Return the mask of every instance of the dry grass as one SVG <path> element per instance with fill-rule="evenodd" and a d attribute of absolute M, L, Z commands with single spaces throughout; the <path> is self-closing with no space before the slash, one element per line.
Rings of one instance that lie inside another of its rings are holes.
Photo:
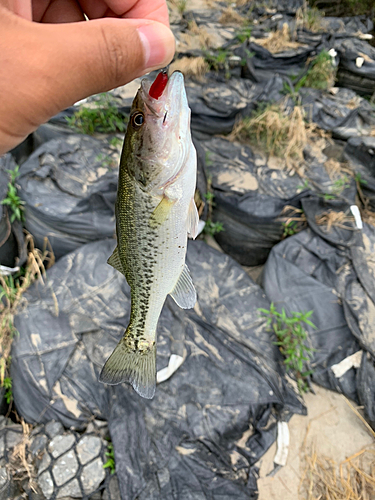
<path fill-rule="evenodd" d="M 361 217 L 364 222 L 369 224 L 375 226 L 375 212 L 373 212 L 370 205 L 370 201 L 364 194 L 362 190 L 362 185 L 359 178 L 356 176 L 357 196 L 356 204 L 360 209 Z"/>
<path fill-rule="evenodd" d="M 303 160 L 303 150 L 307 142 L 307 126 L 304 111 L 301 106 L 295 106 L 292 112 L 288 114 L 282 105 L 272 104 L 263 109 L 258 111 L 248 118 L 241 119 L 234 127 L 228 139 L 233 140 L 247 141 L 254 146 L 260 146 L 270 155 L 274 155 L 285 159 L 288 167 L 296 167 L 295 161 L 300 162 Z"/>
<path fill-rule="evenodd" d="M 307 465 L 303 482 L 303 488 L 306 495 L 303 497 L 307 500 L 375 500 L 375 450 L 371 449 L 364 449 L 348 458 L 340 464 L 336 464 L 333 460 L 318 456 L 314 450 L 311 456 L 306 457 Z"/>
<path fill-rule="evenodd" d="M 322 27 L 322 21 L 324 14 L 318 9 L 314 7 L 312 8 L 308 7 L 307 2 L 305 2 L 304 6 L 299 8 L 296 13 L 296 18 L 297 28 L 306 28 L 306 29 L 314 32 L 319 31 Z"/>
<path fill-rule="evenodd" d="M 348 163 L 344 162 L 340 162 L 332 158 L 331 158 L 324 162 L 325 169 L 328 174 L 330 179 L 336 182 L 340 179 L 346 179 L 346 183 L 349 181 L 348 177 L 354 178 L 355 176 L 354 172 L 349 167 Z"/>
<path fill-rule="evenodd" d="M 28 257 L 25 269 L 24 275 L 17 278 L 10 277 L 0 275 L 0 291 L 2 298 L 0 302 L 0 383 L 3 387 L 5 378 L 8 376 L 10 353 L 13 339 L 16 333 L 13 322 L 14 315 L 20 303 L 23 294 L 35 279 L 44 280 L 46 269 L 50 267 L 54 262 L 54 255 L 46 239 L 45 248 L 43 251 L 35 248 L 32 236 L 28 233 L 25 240 L 28 247 Z"/>
<path fill-rule="evenodd" d="M 192 41 L 188 38 L 197 38 L 200 46 L 203 50 L 211 47 L 212 42 L 212 38 L 210 34 L 206 30 L 203 26 L 198 26 L 195 21 L 191 21 L 188 25 L 188 33 L 182 34 L 182 36 L 186 44 Z"/>
<path fill-rule="evenodd" d="M 308 453 L 306 451 L 306 442 L 307 434 L 309 430 L 309 425 L 308 427 L 302 447 L 304 451 L 303 458 L 306 463 L 306 468 L 300 482 L 300 497 L 304 500 L 375 500 L 375 449 L 374 445 L 368 446 L 355 453 L 338 464 L 333 460 L 329 458 L 317 455 L 315 449 Z M 372 437 L 375 438 L 375 432 L 358 410 L 345 396 L 342 396 L 354 414 L 358 417 L 369 432 Z"/>
<path fill-rule="evenodd" d="M 219 19 L 220 24 L 243 24 L 244 20 L 242 16 L 235 11 L 232 6 L 229 6 L 222 11 L 222 15 Z"/>
<path fill-rule="evenodd" d="M 257 39 L 255 42 L 268 50 L 272 53 L 277 53 L 281 52 L 285 50 L 298 48 L 301 44 L 297 42 L 292 41 L 290 35 L 290 31 L 287 23 L 284 23 L 282 29 L 271 33 L 267 38 L 263 39 Z"/>
<path fill-rule="evenodd" d="M 326 226 L 326 231 L 330 232 L 333 226 L 343 229 L 351 230 L 355 230 L 355 220 L 352 215 L 348 215 L 343 212 L 338 212 L 331 210 L 320 215 L 317 215 L 315 220 L 318 225 L 322 225 Z"/>
<path fill-rule="evenodd" d="M 32 428 L 32 426 L 26 423 L 21 418 L 21 423 L 23 431 L 23 439 L 13 450 L 8 467 L 14 480 L 18 482 L 24 483 L 25 479 L 28 481 L 28 486 L 35 494 L 37 491 L 37 486 L 35 481 L 36 473 L 32 461 L 31 455 L 27 456 L 27 449 L 30 443 L 30 435 Z"/>
<path fill-rule="evenodd" d="M 177 70 L 183 73 L 184 77 L 194 77 L 200 80 L 206 74 L 209 69 L 209 66 L 206 61 L 203 57 L 183 57 L 176 60 L 171 64 L 169 69 L 170 73 Z"/>

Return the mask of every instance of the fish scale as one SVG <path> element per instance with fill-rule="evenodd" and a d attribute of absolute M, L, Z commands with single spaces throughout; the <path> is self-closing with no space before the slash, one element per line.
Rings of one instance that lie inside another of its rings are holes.
<path fill-rule="evenodd" d="M 130 321 L 122 339 L 105 364 L 100 376 L 102 382 L 110 384 L 129 382 L 142 397 L 150 398 L 154 397 L 156 380 L 156 332 L 158 320 L 167 295 L 171 296 L 181 308 L 192 308 L 196 300 L 196 293 L 188 270 L 185 264 L 188 233 L 195 238 L 198 224 L 198 215 L 194 200 L 196 177 L 196 153 L 190 135 L 190 115 L 182 75 L 176 71 L 167 83 L 165 72 L 151 96 L 149 84 L 144 81 L 134 100 L 121 157 L 118 190 L 116 204 L 116 227 L 118 244 L 108 263 L 124 274 L 131 288 L 131 308 Z M 162 79 L 166 84 L 164 90 L 160 87 Z"/>

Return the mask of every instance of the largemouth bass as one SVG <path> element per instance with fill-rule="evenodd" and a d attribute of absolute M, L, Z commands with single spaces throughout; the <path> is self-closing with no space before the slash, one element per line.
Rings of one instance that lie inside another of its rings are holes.
<path fill-rule="evenodd" d="M 124 275 L 131 288 L 131 310 L 130 321 L 122 339 L 106 362 L 100 375 L 100 381 L 113 385 L 128 381 L 140 396 L 150 399 L 154 397 L 156 381 L 156 328 L 162 308 L 168 293 L 181 308 L 193 308 L 196 301 L 196 292 L 185 261 L 188 235 L 196 237 L 199 217 L 194 200 L 196 181 L 196 152 L 191 139 L 190 128 L 190 112 L 185 91 L 183 75 L 175 71 L 169 79 L 166 72 L 160 72 L 152 85 L 144 79 L 133 102 L 121 157 L 116 207 L 116 228 L 118 245 L 107 262 Z"/>

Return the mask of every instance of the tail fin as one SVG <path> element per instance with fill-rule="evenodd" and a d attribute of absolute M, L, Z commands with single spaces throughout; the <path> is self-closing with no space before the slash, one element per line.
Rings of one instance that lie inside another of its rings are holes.
<path fill-rule="evenodd" d="M 156 384 L 156 343 L 136 347 L 134 340 L 127 337 L 127 331 L 124 336 L 120 341 L 113 352 L 107 360 L 103 368 L 99 377 L 99 381 L 111 385 L 115 385 L 124 382 L 129 382 L 140 396 L 150 400 L 154 397 Z"/>

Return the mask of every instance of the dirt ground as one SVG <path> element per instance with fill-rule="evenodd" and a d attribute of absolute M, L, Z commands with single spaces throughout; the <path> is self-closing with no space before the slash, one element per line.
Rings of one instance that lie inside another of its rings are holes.
<path fill-rule="evenodd" d="M 259 494 L 259 500 L 287 500 L 308 499 L 307 493 L 300 488 L 307 467 L 306 456 L 311 456 L 315 451 L 318 456 L 327 458 L 339 464 L 366 448 L 375 450 L 375 444 L 374 437 L 350 407 L 343 396 L 315 385 L 315 395 L 310 393 L 305 396 L 305 400 L 308 410 L 308 416 L 294 415 L 289 423 L 290 443 L 287 464 L 273 476 L 267 476 L 274 468 L 273 462 L 276 451 L 276 443 L 271 447 L 258 464 L 260 468 L 260 478 L 258 482 Z"/>

